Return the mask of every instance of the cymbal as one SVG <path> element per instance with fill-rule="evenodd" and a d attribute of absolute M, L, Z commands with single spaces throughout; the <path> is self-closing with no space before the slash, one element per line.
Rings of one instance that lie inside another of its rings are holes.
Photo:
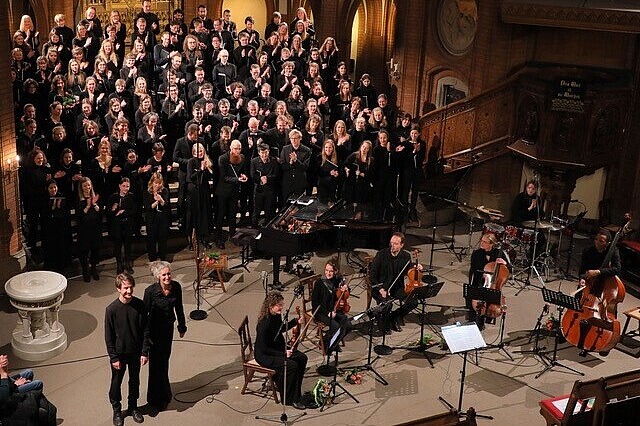
<path fill-rule="evenodd" d="M 484 221 L 488 221 L 491 220 L 490 216 L 486 213 L 477 209 L 477 208 L 471 206 L 465 205 L 459 205 L 458 208 L 461 211 L 466 215 L 471 218 L 478 219 L 480 219 Z"/>
<path fill-rule="evenodd" d="M 537 228 L 540 229 L 547 229 L 552 228 L 555 226 L 553 224 L 547 221 L 541 220 L 539 222 L 538 220 Z M 522 222 L 522 226 L 528 228 L 532 228 L 532 230 L 535 226 L 535 220 L 528 220 L 530 221 L 526 221 Z"/>

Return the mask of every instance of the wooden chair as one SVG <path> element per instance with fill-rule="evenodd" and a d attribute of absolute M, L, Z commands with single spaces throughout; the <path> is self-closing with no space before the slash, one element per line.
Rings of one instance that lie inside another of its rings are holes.
<path fill-rule="evenodd" d="M 313 311 L 311 299 L 315 282 L 321 277 L 321 274 L 315 274 L 301 279 L 300 282 L 304 289 L 302 299 L 304 317 L 305 321 L 310 321 L 310 323 L 301 339 L 301 341 L 307 340 L 321 351 L 323 358 L 326 354 L 326 350 L 324 346 L 323 332 L 327 325 L 312 318 Z"/>
<path fill-rule="evenodd" d="M 264 390 L 268 386 L 267 392 L 271 391 L 275 404 L 279 403 L 276 386 L 273 379 L 275 374 L 275 370 L 261 366 L 254 360 L 254 352 L 248 322 L 248 318 L 246 315 L 237 331 L 240 338 L 241 348 L 241 357 L 245 383 L 240 394 L 250 393 L 265 395 Z M 248 385 L 254 380 L 254 373 L 263 374 L 263 385 L 260 391 L 247 390 Z"/>

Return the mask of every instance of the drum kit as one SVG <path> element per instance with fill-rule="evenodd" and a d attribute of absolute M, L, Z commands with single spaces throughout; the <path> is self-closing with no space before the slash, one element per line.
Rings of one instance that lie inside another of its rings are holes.
<path fill-rule="evenodd" d="M 550 220 L 534 221 L 522 222 L 522 226 L 504 225 L 498 223 L 504 219 L 504 215 L 498 210 L 490 209 L 483 206 L 474 207 L 469 205 L 460 205 L 459 210 L 469 217 L 469 253 L 472 249 L 472 236 L 474 229 L 474 222 L 482 221 L 482 234 L 493 233 L 498 241 L 497 247 L 503 250 L 508 257 L 514 269 L 513 274 L 516 277 L 535 265 L 542 270 L 547 278 L 550 270 L 557 269 L 555 263 L 555 255 L 552 251 L 555 244 L 551 245 L 551 233 L 559 233 L 557 247 L 561 245 L 563 232 L 569 222 L 552 214 Z M 543 248 L 537 247 L 535 252 L 532 249 L 534 241 L 541 242 L 542 238 L 535 236 L 541 233 L 546 233 L 546 241 Z M 533 254 L 536 258 L 532 261 Z"/>

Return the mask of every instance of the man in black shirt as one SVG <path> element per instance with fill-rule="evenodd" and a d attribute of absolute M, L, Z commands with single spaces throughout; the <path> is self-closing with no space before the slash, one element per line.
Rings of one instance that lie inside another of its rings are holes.
<path fill-rule="evenodd" d="M 142 423 L 144 419 L 137 407 L 137 400 L 139 396 L 139 375 L 141 365 L 146 365 L 148 358 L 149 342 L 147 324 L 147 311 L 142 300 L 132 295 L 135 284 L 134 278 L 129 273 L 123 273 L 116 276 L 116 287 L 120 296 L 105 309 L 105 341 L 111 365 L 111 383 L 109 393 L 109 398 L 113 408 L 113 425 L 120 426 L 124 424 L 123 416 L 121 410 L 121 386 L 127 366 L 129 367 L 128 413 L 136 423 Z"/>
<path fill-rule="evenodd" d="M 250 175 L 254 185 L 253 191 L 254 201 L 254 208 L 252 216 L 252 225 L 257 227 L 260 219 L 260 212 L 264 210 L 265 216 L 265 222 L 269 222 L 275 214 L 275 200 L 280 169 L 279 163 L 275 157 L 271 157 L 269 146 L 265 143 L 261 143 L 258 148 L 259 156 L 251 160 L 250 169 Z"/>
<path fill-rule="evenodd" d="M 618 248 L 614 246 L 611 258 L 607 265 L 603 265 L 607 254 L 607 250 L 608 246 L 611 241 L 611 235 L 609 231 L 602 228 L 595 237 L 593 246 L 583 251 L 579 273 L 580 277 L 580 285 L 583 286 L 586 284 L 586 280 L 590 280 L 597 277 L 602 278 L 607 278 L 619 274 L 621 269 L 621 262 Z"/>
<path fill-rule="evenodd" d="M 405 238 L 401 232 L 396 232 L 391 236 L 389 247 L 378 251 L 371 265 L 369 273 L 372 290 L 372 297 L 379 303 L 388 302 L 394 299 L 399 299 L 405 301 L 399 308 L 391 313 L 391 303 L 383 310 L 382 327 L 385 331 L 390 328 L 395 331 L 402 331 L 397 323 L 416 307 L 418 303 L 414 298 L 408 297 L 404 290 L 404 278 L 408 271 L 412 267 L 411 256 L 407 251 L 403 250 Z M 423 266 L 418 263 L 417 268 L 422 272 Z"/>

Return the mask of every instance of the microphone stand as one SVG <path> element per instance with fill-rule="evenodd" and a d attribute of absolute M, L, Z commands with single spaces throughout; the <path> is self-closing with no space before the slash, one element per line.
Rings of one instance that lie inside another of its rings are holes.
<path fill-rule="evenodd" d="M 194 228 L 192 231 L 192 243 L 194 246 L 195 259 L 196 267 L 196 309 L 191 311 L 189 315 L 191 319 L 199 321 L 206 319 L 208 315 L 205 310 L 200 309 L 201 298 L 200 291 L 201 287 L 200 256 L 200 252 L 196 229 Z"/>

